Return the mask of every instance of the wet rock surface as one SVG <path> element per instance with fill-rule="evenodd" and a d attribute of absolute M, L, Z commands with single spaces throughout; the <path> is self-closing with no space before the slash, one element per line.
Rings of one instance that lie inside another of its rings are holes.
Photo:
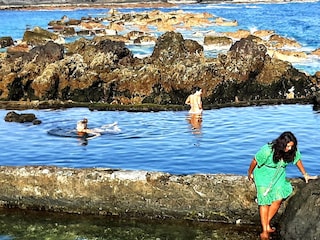
<path fill-rule="evenodd" d="M 7 113 L 4 119 L 5 121 L 10 122 L 16 122 L 20 123 L 31 122 L 35 125 L 40 124 L 41 122 L 41 120 L 37 119 L 37 117 L 32 113 L 25 113 L 19 114 L 14 111 L 11 111 Z"/>
<path fill-rule="evenodd" d="M 309 239 L 320 239 L 320 210 L 319 206 L 320 202 L 320 179 L 309 181 L 309 184 L 301 183 L 302 186 L 300 191 L 291 198 L 288 202 L 288 207 L 282 216 L 280 223 L 281 229 L 281 239 L 287 240 L 292 239 L 298 240 Z"/>
<path fill-rule="evenodd" d="M 225 223 L 234 223 L 248 224 L 259 223 L 259 216 L 255 199 L 255 192 L 254 185 L 248 182 L 245 176 L 219 174 L 215 175 L 205 174 L 181 176 L 158 172 L 134 171 L 129 171 L 113 169 L 75 169 L 44 166 L 29 166 L 25 167 L 0 167 L 0 180 L 1 184 L 0 197 L 2 207 L 52 211 L 57 212 L 104 215 L 130 218 L 134 217 L 154 219 L 180 219 L 196 221 L 209 221 Z M 286 205 L 284 202 L 276 219 L 281 216 Z M 292 179 L 293 184 L 298 186 L 300 179 Z"/>

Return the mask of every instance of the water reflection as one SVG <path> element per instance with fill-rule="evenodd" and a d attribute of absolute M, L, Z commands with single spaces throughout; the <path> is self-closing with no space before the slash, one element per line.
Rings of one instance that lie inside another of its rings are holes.
<path fill-rule="evenodd" d="M 201 128 L 202 130 L 202 115 L 200 114 L 189 114 L 187 118 L 187 120 L 189 123 L 193 134 L 200 134 L 202 133 Z"/>
<path fill-rule="evenodd" d="M 104 216 L 90 216 L 55 213 L 7 209 L 0 209 L 0 239 L 24 239 L 22 240 L 53 239 L 76 240 L 107 239 L 114 240 L 119 239 L 123 240 L 140 239 L 160 240 L 164 239 L 168 240 L 203 239 L 250 240 L 258 239 L 257 238 L 260 229 L 256 226 L 252 225 L 233 225 L 229 224 L 203 223 L 188 221 L 158 220 L 146 220 L 148 221 L 138 220 L 113 218 Z"/>

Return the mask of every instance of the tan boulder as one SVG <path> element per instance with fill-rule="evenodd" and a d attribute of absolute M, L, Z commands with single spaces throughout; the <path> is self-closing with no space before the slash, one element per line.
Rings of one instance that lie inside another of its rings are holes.
<path fill-rule="evenodd" d="M 147 24 L 143 24 L 141 25 L 137 25 L 138 29 L 143 32 L 150 32 L 150 30 Z"/>
<path fill-rule="evenodd" d="M 131 31 L 123 35 L 125 37 L 130 40 L 133 40 L 139 37 L 145 36 L 146 34 L 145 32 L 141 31 Z"/>
<path fill-rule="evenodd" d="M 291 39 L 275 34 L 274 34 L 270 36 L 269 41 L 272 45 L 273 47 L 278 49 L 281 48 L 289 47 L 292 48 L 301 48 L 301 45 L 295 40 Z"/>
<path fill-rule="evenodd" d="M 273 30 L 258 30 L 256 31 L 255 31 L 251 34 L 260 38 L 266 39 L 267 38 L 268 38 L 276 32 Z"/>
<path fill-rule="evenodd" d="M 229 21 L 224 19 L 220 17 L 219 17 L 215 19 L 215 24 L 219 26 L 238 26 L 238 24 L 237 20 L 235 20 Z"/>
<path fill-rule="evenodd" d="M 233 41 L 231 38 L 223 36 L 219 37 L 220 36 L 211 36 L 209 35 L 204 37 L 204 45 L 208 45 L 225 46 L 232 46 L 230 45 L 234 42 Z"/>
<path fill-rule="evenodd" d="M 90 30 L 102 29 L 104 29 L 107 27 L 104 24 L 95 22 L 82 22 L 78 25 L 83 29 Z"/>
<path fill-rule="evenodd" d="M 29 52 L 31 48 L 26 42 L 21 42 L 21 43 L 15 46 L 9 47 L 8 46 L 7 51 L 8 53 L 23 52 Z"/>
<path fill-rule="evenodd" d="M 155 44 L 155 43 L 157 40 L 158 39 L 152 36 L 144 36 L 146 35 L 138 37 L 134 40 L 135 45 L 136 44 Z"/>
<path fill-rule="evenodd" d="M 249 36 L 250 35 L 250 31 L 241 29 L 238 30 L 234 32 L 229 32 L 223 33 L 228 37 L 238 39 L 245 38 Z"/>
<path fill-rule="evenodd" d="M 320 48 L 317 49 L 311 52 L 312 55 L 315 55 L 320 56 Z"/>
<path fill-rule="evenodd" d="M 270 50 L 269 48 L 268 53 L 271 57 L 273 57 L 283 61 L 287 61 L 292 63 L 293 62 L 300 62 L 306 60 L 307 56 L 308 55 L 304 52 L 299 52 L 287 50 Z"/>
<path fill-rule="evenodd" d="M 174 31 L 177 29 L 175 27 L 169 24 L 163 23 L 158 23 L 157 26 L 157 30 L 161 32 L 165 32 Z"/>
<path fill-rule="evenodd" d="M 108 29 L 114 30 L 117 31 L 123 31 L 124 29 L 124 27 L 122 22 L 111 22 L 108 27 Z"/>

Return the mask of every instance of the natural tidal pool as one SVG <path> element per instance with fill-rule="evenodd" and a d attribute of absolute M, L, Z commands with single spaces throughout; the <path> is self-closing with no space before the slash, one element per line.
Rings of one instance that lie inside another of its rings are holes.
<path fill-rule="evenodd" d="M 36 110 L 16 111 L 20 113 L 33 113 L 43 122 L 39 125 L 0 121 L 0 164 L 4 166 L 51 165 L 61 167 L 84 168 L 107 168 L 131 170 L 159 171 L 174 174 L 214 174 L 218 173 L 246 175 L 251 159 L 261 146 L 271 141 L 284 131 L 292 131 L 296 136 L 305 166 L 310 175 L 318 175 L 319 169 L 318 157 L 320 153 L 318 145 L 320 137 L 320 114 L 312 109 L 312 105 L 303 105 L 294 104 L 288 105 L 245 107 L 238 107 L 208 110 L 205 111 L 201 122 L 191 122 L 186 111 L 136 112 L 114 111 L 91 111 L 85 108 L 78 108 L 55 110 Z M 119 131 L 107 133 L 99 137 L 85 141 L 76 138 L 52 136 L 47 133 L 51 130 L 59 128 L 67 132 L 75 128 L 77 121 L 84 117 L 89 118 L 89 128 L 97 128 L 109 123 L 118 122 Z M 288 171 L 288 177 L 301 177 L 300 172 L 293 166 L 289 166 Z M 4 119 L 9 110 L 0 110 L 0 119 Z"/>
<path fill-rule="evenodd" d="M 43 122 L 38 125 L 0 121 L 0 161 L 3 166 L 46 165 L 77 168 L 110 168 L 167 172 L 173 174 L 192 174 L 196 173 L 211 174 L 220 173 L 245 175 L 252 157 L 261 146 L 277 137 L 283 131 L 293 131 L 297 137 L 305 166 L 310 175 L 319 175 L 319 163 L 317 159 L 319 155 L 318 143 L 320 138 L 319 124 L 320 114 L 309 105 L 290 104 L 292 105 L 262 106 L 216 109 L 204 111 L 202 122 L 191 122 L 187 111 L 145 112 L 105 111 L 91 111 L 85 108 L 33 110 L 15 111 L 19 113 L 33 113 Z M 259 239 L 260 225 L 242 225 L 167 219 L 158 220 L 154 215 L 154 220 L 144 219 L 125 219 L 106 216 L 95 216 L 55 213 L 9 209 L 0 209 L 0 240 L 23 239 L 128 239 L 217 239 L 242 240 Z M 89 127 L 98 127 L 117 121 L 120 131 L 106 133 L 99 137 L 85 141 L 77 138 L 52 136 L 47 133 L 52 129 L 59 128 L 69 131 L 75 128 L 77 121 L 85 117 L 89 119 Z M 298 170 L 293 166 L 288 169 L 288 177 L 300 177 Z M 0 118 L 4 119 L 9 110 L 0 110 Z"/>

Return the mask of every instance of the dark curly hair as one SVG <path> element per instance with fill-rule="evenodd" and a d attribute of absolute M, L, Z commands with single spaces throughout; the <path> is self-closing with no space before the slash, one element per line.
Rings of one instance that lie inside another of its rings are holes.
<path fill-rule="evenodd" d="M 289 131 L 284 131 L 279 137 L 272 141 L 272 148 L 274 152 L 273 159 L 274 162 L 279 162 L 282 158 L 285 162 L 290 163 L 288 162 L 293 162 L 297 149 L 297 145 L 298 143 L 296 138 L 293 133 Z M 291 149 L 287 152 L 285 152 L 285 149 L 288 143 L 292 141 L 294 144 Z"/>

